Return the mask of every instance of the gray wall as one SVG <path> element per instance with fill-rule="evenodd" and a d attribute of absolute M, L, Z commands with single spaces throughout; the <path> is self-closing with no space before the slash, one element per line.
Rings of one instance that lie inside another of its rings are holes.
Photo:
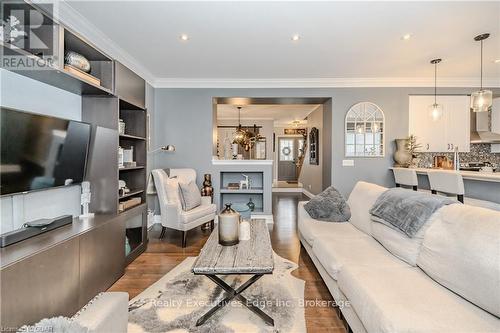
<path fill-rule="evenodd" d="M 408 136 L 408 94 L 433 94 L 433 88 L 329 88 L 307 89 L 175 89 L 163 88 L 155 90 L 155 108 L 154 137 L 157 145 L 175 144 L 178 150 L 173 154 L 157 154 L 154 167 L 191 167 L 196 169 L 199 175 L 211 171 L 212 145 L 212 97 L 321 97 L 332 98 L 332 143 L 329 149 L 331 156 L 331 181 L 344 195 L 348 195 L 357 181 L 364 180 L 387 186 L 394 186 L 393 178 L 389 169 L 392 165 L 393 139 Z M 344 128 L 345 114 L 352 105 L 364 101 L 369 101 L 379 105 L 386 115 L 386 156 L 382 158 L 355 158 L 355 167 L 341 167 L 344 156 Z M 438 91 L 443 94 L 461 94 L 473 92 L 474 88 L 442 88 Z M 495 93 L 500 93 L 498 88 Z"/>
<path fill-rule="evenodd" d="M 2 69 L 0 69 L 0 105 L 6 107 L 73 120 L 81 120 L 81 97 L 71 93 Z M 27 194 L 18 194 L 10 196 L 3 196 L 0 200 L 1 213 L 0 234 L 20 227 L 23 223 L 41 218 L 55 217 L 66 214 L 79 215 L 80 211 L 80 185 L 34 192 Z"/>
<path fill-rule="evenodd" d="M 322 171 L 324 159 L 325 159 L 322 153 L 325 143 L 322 137 L 324 135 L 323 120 L 323 106 L 320 107 L 307 116 L 307 125 L 308 133 L 310 133 L 311 128 L 316 127 L 319 131 L 320 138 L 319 141 L 319 165 L 311 165 L 309 158 L 309 137 L 308 139 L 303 166 L 299 178 L 299 182 L 302 183 L 304 188 L 308 191 L 314 194 L 317 194 L 321 192 L 323 188 L 323 176 Z"/>

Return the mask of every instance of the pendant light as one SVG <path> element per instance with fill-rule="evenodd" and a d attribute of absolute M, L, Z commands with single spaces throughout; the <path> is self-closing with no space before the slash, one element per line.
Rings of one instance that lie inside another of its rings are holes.
<path fill-rule="evenodd" d="M 247 134 L 247 132 L 242 128 L 241 121 L 241 106 L 239 106 L 237 107 L 238 111 L 238 126 L 236 129 L 236 131 L 233 137 L 233 143 L 238 143 L 236 144 L 244 145 L 246 140 Z"/>
<path fill-rule="evenodd" d="M 442 118 L 443 114 L 443 105 L 437 103 L 437 65 L 443 60 L 439 58 L 430 61 L 430 63 L 434 65 L 434 103 L 429 107 L 429 111 L 432 119 L 433 121 L 437 121 Z"/>
<path fill-rule="evenodd" d="M 481 45 L 481 58 L 480 67 L 481 69 L 480 90 L 475 92 L 471 94 L 471 100 L 470 107 L 472 111 L 477 112 L 488 112 L 492 105 L 492 91 L 483 89 L 482 81 L 483 77 L 483 41 L 491 35 L 488 33 L 483 34 L 479 35 L 474 38 L 475 41 L 480 41 Z"/>

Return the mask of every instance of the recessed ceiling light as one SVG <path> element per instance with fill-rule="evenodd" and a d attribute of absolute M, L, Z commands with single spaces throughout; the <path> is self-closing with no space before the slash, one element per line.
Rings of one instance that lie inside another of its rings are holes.
<path fill-rule="evenodd" d="M 500 63 L 500 59 L 496 59 L 495 61 L 494 59 L 494 63 L 498 63 L 496 64 Z"/>
<path fill-rule="evenodd" d="M 189 36 L 186 34 L 181 34 L 179 38 L 183 41 L 185 41 L 189 40 Z"/>
<path fill-rule="evenodd" d="M 294 34 L 294 36 L 293 34 L 291 38 L 292 40 L 293 41 L 298 41 L 300 39 L 300 35 L 296 34 Z"/>
<path fill-rule="evenodd" d="M 403 40 L 409 40 L 412 36 L 412 35 L 408 33 L 408 34 L 403 35 L 401 38 Z"/>

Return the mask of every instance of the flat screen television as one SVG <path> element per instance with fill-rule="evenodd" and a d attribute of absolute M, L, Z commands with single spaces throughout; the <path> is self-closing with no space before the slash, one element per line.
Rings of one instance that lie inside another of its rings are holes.
<path fill-rule="evenodd" d="M 76 121 L 46 116 L 2 107 L 0 121 L 0 146 L 1 150 L 0 163 L 0 195 L 4 195 L 70 185 L 81 183 L 84 179 L 90 139 L 91 128 L 90 124 Z"/>

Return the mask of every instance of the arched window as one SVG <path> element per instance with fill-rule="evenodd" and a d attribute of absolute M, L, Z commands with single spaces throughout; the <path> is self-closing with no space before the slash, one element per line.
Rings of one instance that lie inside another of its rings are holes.
<path fill-rule="evenodd" d="M 375 104 L 370 102 L 362 102 L 356 104 L 350 108 L 346 115 L 345 122 L 345 157 L 383 157 L 385 153 L 384 137 L 385 133 L 385 119 L 383 111 Z"/>

